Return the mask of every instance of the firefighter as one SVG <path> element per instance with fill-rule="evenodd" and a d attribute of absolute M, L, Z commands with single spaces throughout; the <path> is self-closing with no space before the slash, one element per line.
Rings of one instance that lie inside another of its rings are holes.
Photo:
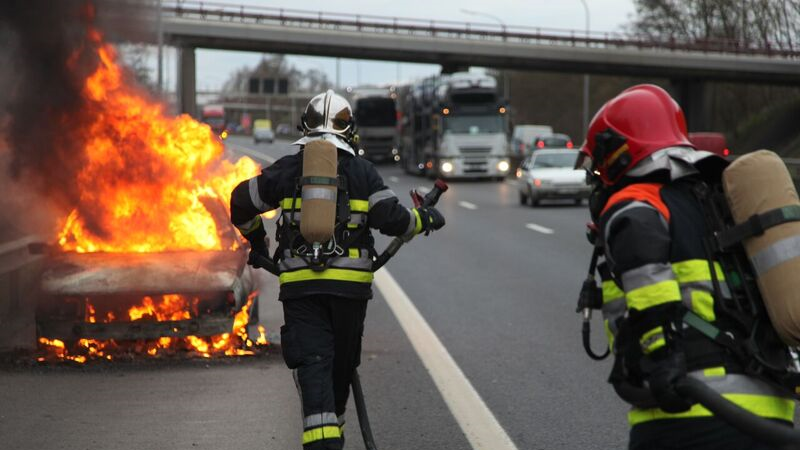
<path fill-rule="evenodd" d="M 763 380 L 743 374 L 746 361 L 741 361 L 716 342 L 682 324 L 682 314 L 689 310 L 711 324 L 723 324 L 726 319 L 717 304 L 730 298 L 724 275 L 717 263 L 713 263 L 722 298 L 715 298 L 711 268 L 703 240 L 706 235 L 704 212 L 692 188 L 703 177 L 721 173 L 725 161 L 709 152 L 696 151 L 688 138 L 684 115 L 678 104 L 662 89 L 653 85 L 639 85 L 627 89 L 601 107 L 592 120 L 577 165 L 586 169 L 590 181 L 595 187 L 590 202 L 590 210 L 597 229 L 597 239 L 604 252 L 607 275 L 603 277 L 603 311 L 615 360 L 610 380 L 618 394 L 633 406 L 627 417 L 631 426 L 629 449 L 769 449 L 716 418 L 704 407 L 678 395 L 674 386 L 675 381 L 685 376 L 697 377 L 739 406 L 759 416 L 792 425 L 795 404 Z"/>
<path fill-rule="evenodd" d="M 361 342 L 368 299 L 372 297 L 372 259 L 376 254 L 370 229 L 377 229 L 384 234 L 409 239 L 419 233 L 427 234 L 444 226 L 444 217 L 433 207 L 409 209 L 400 204 L 396 195 L 386 186 L 373 165 L 355 154 L 355 124 L 350 105 L 344 98 L 329 90 L 312 98 L 300 119 L 304 137 L 293 144 L 301 146 L 299 152 L 279 159 L 256 177 L 239 184 L 231 194 L 231 220 L 249 242 L 253 253 L 268 257 L 265 230 L 260 214 L 278 208 L 282 209 L 276 235 L 278 247 L 274 257 L 280 268 L 280 299 L 283 307 L 285 325 L 281 327 L 281 344 L 285 363 L 291 369 L 300 395 L 303 419 L 303 449 L 342 449 L 344 444 L 343 430 L 345 409 L 353 372 L 360 363 Z M 313 261 L 303 255 L 309 244 L 300 236 L 298 223 L 302 207 L 299 180 L 303 171 L 303 148 L 318 139 L 332 143 L 337 149 L 339 178 L 333 250 L 322 267 L 312 267 Z"/>

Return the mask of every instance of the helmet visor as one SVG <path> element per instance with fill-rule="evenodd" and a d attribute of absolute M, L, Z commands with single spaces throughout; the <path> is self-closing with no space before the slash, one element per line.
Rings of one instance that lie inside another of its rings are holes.
<path fill-rule="evenodd" d="M 305 116 L 306 127 L 311 130 L 321 128 L 324 124 L 324 116 L 314 105 L 310 105 L 307 109 Z"/>
<path fill-rule="evenodd" d="M 349 128 L 351 124 L 352 118 L 349 108 L 344 108 L 337 112 L 331 121 L 331 125 L 334 130 L 339 131 L 345 131 Z"/>

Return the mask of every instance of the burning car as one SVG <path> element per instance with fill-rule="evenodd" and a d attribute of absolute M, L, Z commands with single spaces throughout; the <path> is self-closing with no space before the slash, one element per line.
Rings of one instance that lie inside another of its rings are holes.
<path fill-rule="evenodd" d="M 104 42 L 102 34 L 90 26 L 87 31 L 86 42 L 66 64 L 92 59 L 97 63 L 80 87 L 81 106 L 68 120 L 76 122 L 68 156 L 79 162 L 64 189 L 77 193 L 69 197 L 69 207 L 58 221 L 54 251 L 50 251 L 41 283 L 42 298 L 38 304 L 36 318 L 39 343 L 44 352 L 41 361 L 56 358 L 82 362 L 92 358 L 113 359 L 119 351 L 152 356 L 185 352 L 204 356 L 249 354 L 251 346 L 266 342 L 262 327 L 255 336 L 246 332 L 254 296 L 245 279 L 246 253 L 239 237 L 228 222 L 228 196 L 235 184 L 258 173 L 259 165 L 245 157 L 233 163 L 225 158 L 225 147 L 209 126 L 184 115 L 173 117 L 165 114 L 166 106 L 134 82 L 129 73 L 119 65 L 115 48 Z"/>

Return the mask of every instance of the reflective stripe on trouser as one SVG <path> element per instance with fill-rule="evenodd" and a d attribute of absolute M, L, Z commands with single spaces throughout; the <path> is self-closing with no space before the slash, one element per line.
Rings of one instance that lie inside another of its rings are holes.
<path fill-rule="evenodd" d="M 710 387 L 730 401 L 758 416 L 765 418 L 783 420 L 789 422 L 793 422 L 795 405 L 794 401 L 790 398 L 783 397 L 779 392 L 768 384 L 755 378 L 739 374 L 726 374 L 724 368 L 716 367 L 692 372 L 688 375 L 708 383 Z M 695 404 L 687 411 L 681 413 L 671 414 L 659 409 L 632 409 L 628 415 L 629 423 L 632 427 L 638 424 L 655 420 L 709 417 L 714 415 L 700 404 Z"/>
<path fill-rule="evenodd" d="M 342 426 L 353 370 L 358 366 L 367 300 L 343 299 L 333 296 L 318 295 L 282 301 L 286 324 L 281 329 L 281 346 L 284 358 L 288 367 L 294 369 L 295 381 L 299 391 L 303 417 L 302 443 L 305 450 L 340 450 L 343 446 Z"/>

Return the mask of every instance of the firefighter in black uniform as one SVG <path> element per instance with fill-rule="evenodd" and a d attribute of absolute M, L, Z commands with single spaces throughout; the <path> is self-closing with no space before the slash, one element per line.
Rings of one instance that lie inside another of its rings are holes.
<path fill-rule="evenodd" d="M 603 314 L 616 361 L 610 379 L 618 394 L 633 406 L 628 416 L 631 428 L 629 448 L 638 450 L 681 449 L 759 450 L 768 448 L 716 418 L 705 408 L 677 394 L 673 382 L 685 376 L 698 378 L 737 405 L 759 416 L 791 425 L 794 414 L 794 402 L 761 379 L 742 374 L 745 363 L 719 344 L 684 324 L 681 318 L 689 311 L 710 324 L 723 325 L 726 319 L 718 304 L 730 298 L 730 291 L 718 263 L 711 264 L 703 240 L 707 234 L 703 209 L 692 188 L 701 178 L 722 171 L 725 162 L 709 152 L 696 151 L 688 139 L 684 115 L 677 103 L 661 88 L 650 84 L 631 87 L 605 104 L 592 120 L 578 165 L 585 168 L 596 187 L 590 202 L 591 217 L 600 226 L 597 238 L 604 248 L 606 264 L 603 286 Z M 712 266 L 721 285 L 721 299 L 714 293 Z"/>
<path fill-rule="evenodd" d="M 281 329 L 281 344 L 286 365 L 292 370 L 301 398 L 304 430 L 302 440 L 304 449 L 342 449 L 344 443 L 343 434 L 344 414 L 353 372 L 360 362 L 361 341 L 368 298 L 372 297 L 372 258 L 376 254 L 370 228 L 378 229 L 383 234 L 409 239 L 422 232 L 427 234 L 444 226 L 444 217 L 432 207 L 409 209 L 400 204 L 397 197 L 385 184 L 371 163 L 354 154 L 355 125 L 350 104 L 343 98 L 330 90 L 313 98 L 307 106 L 301 120 L 304 137 L 296 142 L 302 151 L 282 158 L 262 171 L 260 175 L 238 185 L 231 194 L 231 220 L 251 244 L 251 252 L 267 256 L 266 235 L 260 214 L 278 208 L 282 210 L 276 237 L 278 247 L 274 257 L 280 268 L 280 300 L 283 304 L 285 325 Z M 348 223 L 337 223 L 336 251 L 323 270 L 314 270 L 300 254 L 304 239 L 297 239 L 301 205 L 298 183 L 303 167 L 302 146 L 314 140 L 327 140 L 338 148 L 338 176 L 342 183 L 336 214 Z"/>

